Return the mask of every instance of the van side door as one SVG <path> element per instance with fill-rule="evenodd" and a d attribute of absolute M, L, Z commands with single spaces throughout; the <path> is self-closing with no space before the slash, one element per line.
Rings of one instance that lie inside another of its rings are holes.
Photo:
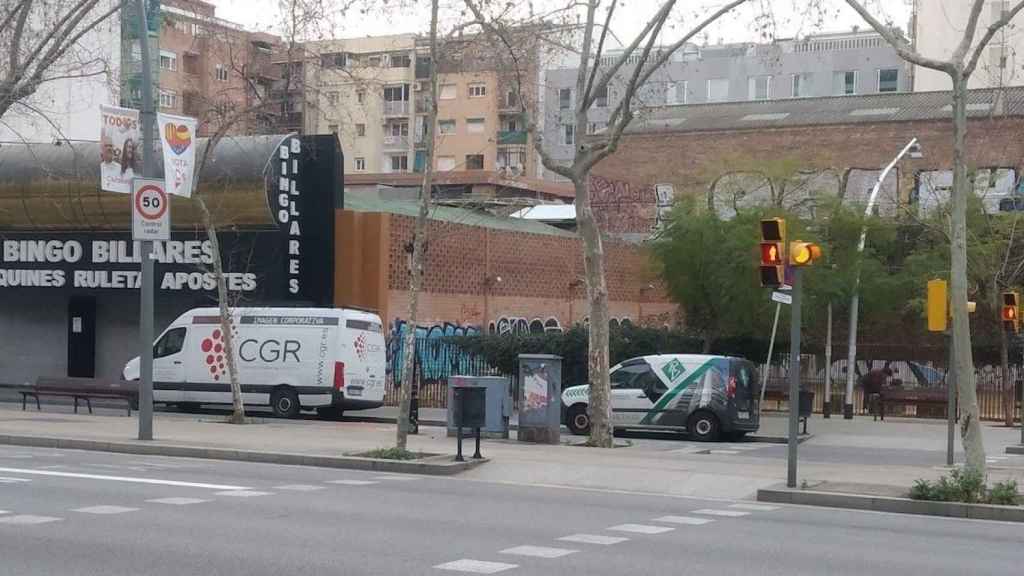
<path fill-rule="evenodd" d="M 153 356 L 153 362 L 154 400 L 160 402 L 180 402 L 184 400 L 185 365 L 185 346 L 188 334 L 188 327 L 180 326 L 168 329 L 154 345 Z"/>

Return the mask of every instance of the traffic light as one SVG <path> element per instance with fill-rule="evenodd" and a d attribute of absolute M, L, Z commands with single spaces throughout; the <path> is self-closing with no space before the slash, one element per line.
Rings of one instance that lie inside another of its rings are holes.
<path fill-rule="evenodd" d="M 1019 294 L 1016 292 L 1002 292 L 1003 305 L 1001 314 L 1004 330 L 1011 333 L 1017 333 L 1019 329 Z"/>
<path fill-rule="evenodd" d="M 792 266 L 808 266 L 821 257 L 822 253 L 820 246 L 811 242 L 795 241 L 790 243 L 789 250 L 789 264 Z"/>
<path fill-rule="evenodd" d="M 760 263 L 760 278 L 762 286 L 779 286 L 784 284 L 784 272 L 785 222 L 782 218 L 761 219 Z"/>

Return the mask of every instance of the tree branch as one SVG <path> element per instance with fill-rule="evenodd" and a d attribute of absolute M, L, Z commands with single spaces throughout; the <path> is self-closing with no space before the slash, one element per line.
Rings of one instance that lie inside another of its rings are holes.
<path fill-rule="evenodd" d="M 896 35 L 891 29 L 876 18 L 857 0 L 846 0 L 847 4 L 852 8 L 894 48 L 903 59 L 926 68 L 952 73 L 955 69 L 951 62 L 926 57 L 915 51 L 906 40 Z"/>
<path fill-rule="evenodd" d="M 1000 19 L 989 26 L 977 45 L 974 50 L 969 61 L 964 68 L 964 75 L 969 76 L 973 73 L 979 61 L 982 52 L 997 32 L 1004 27 L 1008 25 L 1011 21 L 1024 7 L 1024 1 L 1021 1 L 1003 15 Z"/>

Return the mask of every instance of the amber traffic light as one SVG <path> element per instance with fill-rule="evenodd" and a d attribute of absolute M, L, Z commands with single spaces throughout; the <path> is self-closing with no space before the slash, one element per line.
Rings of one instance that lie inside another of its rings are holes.
<path fill-rule="evenodd" d="M 793 266 L 808 266 L 821 257 L 822 253 L 820 246 L 811 242 L 795 241 L 789 245 L 789 264 Z"/>
<path fill-rule="evenodd" d="M 784 283 L 785 243 L 785 222 L 782 218 L 761 219 L 760 266 L 759 265 L 761 286 L 779 286 Z"/>
<path fill-rule="evenodd" d="M 1003 324 L 1005 330 L 1011 333 L 1018 332 L 1020 323 L 1019 316 L 1019 293 L 1010 291 L 1002 293 L 1003 306 L 1001 315 Z"/>

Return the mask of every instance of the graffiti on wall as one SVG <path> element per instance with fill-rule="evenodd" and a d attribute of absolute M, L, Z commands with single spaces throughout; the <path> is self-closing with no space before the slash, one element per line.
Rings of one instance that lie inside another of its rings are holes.
<path fill-rule="evenodd" d="M 489 334 L 508 335 L 536 334 L 548 332 L 555 332 L 559 333 L 563 331 L 560 323 L 558 319 L 554 317 L 550 317 L 546 319 L 536 318 L 530 320 L 520 317 L 501 317 L 495 322 L 491 322 L 488 327 Z"/>
<path fill-rule="evenodd" d="M 773 181 L 760 172 L 736 172 L 724 174 L 715 180 L 709 189 L 709 205 L 722 219 L 733 219 L 738 211 L 759 207 L 780 207 L 812 219 L 822 198 L 839 196 L 840 185 L 838 176 L 831 169 L 823 171 L 800 171 L 782 181 Z"/>
<path fill-rule="evenodd" d="M 469 374 L 476 359 L 445 339 L 450 337 L 475 335 L 480 333 L 479 327 L 462 325 L 445 322 L 427 326 L 415 326 L 415 366 L 422 380 L 445 380 L 453 374 Z M 392 323 L 387 340 L 388 371 L 396 383 L 400 381 L 404 355 L 403 350 L 404 339 L 410 329 L 409 325 L 405 320 L 397 319 Z"/>
<path fill-rule="evenodd" d="M 658 221 L 658 193 L 654 186 L 638 186 L 625 181 L 608 179 L 600 176 L 592 175 L 590 179 L 590 187 L 591 203 L 597 223 L 602 232 L 609 234 L 649 233 L 656 228 Z"/>
<path fill-rule="evenodd" d="M 1012 168 L 981 168 L 974 172 L 974 192 L 981 200 L 986 212 L 991 213 L 1015 210 L 1024 198 L 1024 192 L 1017 185 L 1017 171 Z M 915 189 L 910 199 L 912 204 L 917 203 L 917 215 L 923 218 L 932 214 L 949 201 L 953 180 L 952 170 L 932 170 L 919 172 L 916 177 Z"/>

